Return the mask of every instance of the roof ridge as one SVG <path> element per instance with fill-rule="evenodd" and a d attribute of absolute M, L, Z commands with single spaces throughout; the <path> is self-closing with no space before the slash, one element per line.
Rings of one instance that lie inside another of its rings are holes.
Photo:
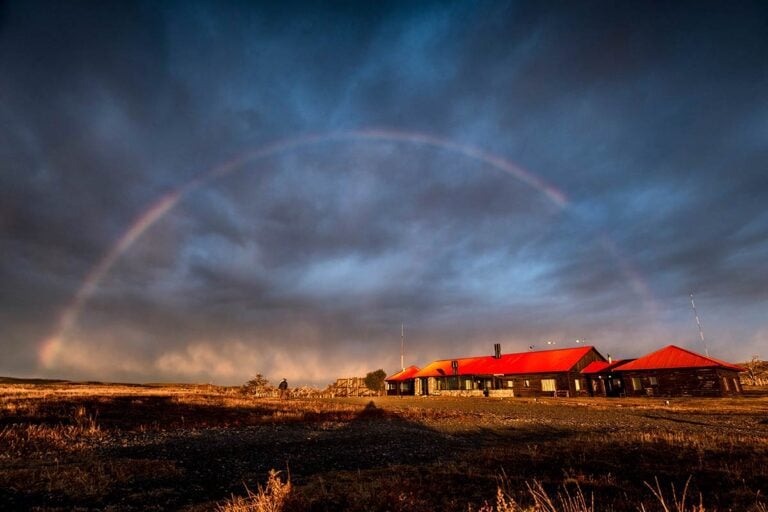
<path fill-rule="evenodd" d="M 586 346 L 572 347 L 566 347 L 553 349 L 533 350 L 518 352 L 502 353 L 501 357 L 547 352 L 571 350 L 594 349 L 594 345 L 584 345 Z M 462 360 L 460 359 L 474 359 L 490 357 L 495 358 L 494 354 L 482 354 L 484 355 L 470 356 L 465 356 L 449 358 L 436 359 L 431 362 Z"/>
<path fill-rule="evenodd" d="M 678 346 L 673 344 L 671 344 L 659 350 L 663 350 L 666 348 L 675 348 L 679 350 L 683 351 L 687 353 L 710 361 L 716 363 L 720 365 L 734 366 L 733 364 L 725 361 L 714 358 L 708 355 L 702 354 L 697 353 L 683 347 Z"/>

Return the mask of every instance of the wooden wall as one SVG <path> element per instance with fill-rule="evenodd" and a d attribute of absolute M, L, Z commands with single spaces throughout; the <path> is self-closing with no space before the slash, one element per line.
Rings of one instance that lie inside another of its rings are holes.
<path fill-rule="evenodd" d="M 683 396 L 724 396 L 741 394 L 742 390 L 740 385 L 738 372 L 717 368 L 695 368 L 691 369 L 643 370 L 621 372 L 623 377 L 627 396 L 660 396 L 664 397 Z"/>

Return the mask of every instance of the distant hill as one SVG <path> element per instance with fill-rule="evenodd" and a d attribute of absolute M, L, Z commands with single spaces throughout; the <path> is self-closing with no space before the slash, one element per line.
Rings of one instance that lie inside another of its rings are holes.
<path fill-rule="evenodd" d="M 53 379 L 31 378 L 22 378 L 4 377 L 0 376 L 0 384 L 57 384 L 66 383 L 70 381 L 59 379 Z"/>
<path fill-rule="evenodd" d="M 138 383 L 116 382 L 94 381 L 74 381 L 62 379 L 22 378 L 6 377 L 0 376 L 0 384 L 28 384 L 41 385 L 54 384 L 76 386 L 120 386 L 127 387 L 174 388 L 184 388 L 195 389 L 217 387 L 209 384 L 183 383 L 174 383 L 170 382 L 164 383 Z"/>

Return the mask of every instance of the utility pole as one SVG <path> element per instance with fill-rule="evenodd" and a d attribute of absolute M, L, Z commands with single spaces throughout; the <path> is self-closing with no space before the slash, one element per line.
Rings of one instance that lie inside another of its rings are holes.
<path fill-rule="evenodd" d="M 709 353 L 708 348 L 706 344 L 700 320 L 696 308 L 694 300 L 693 291 L 690 294 L 691 303 L 697 324 L 700 336 L 701 342 L 705 350 L 706 357 L 709 357 Z"/>

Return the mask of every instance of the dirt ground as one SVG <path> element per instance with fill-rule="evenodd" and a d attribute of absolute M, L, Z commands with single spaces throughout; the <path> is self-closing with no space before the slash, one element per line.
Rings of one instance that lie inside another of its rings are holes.
<path fill-rule="evenodd" d="M 0 510 L 211 510 L 232 496 L 263 486 L 270 469 L 280 470 L 293 486 L 287 510 L 476 510 L 486 502 L 493 503 L 499 485 L 522 504 L 528 500 L 527 485 L 536 480 L 553 493 L 577 487 L 596 502 L 596 510 L 660 510 L 659 503 L 647 486 L 657 481 L 664 492 L 681 492 L 688 480 L 690 503 L 701 501 L 708 510 L 765 510 L 765 496 L 768 491 L 768 395 L 759 391 L 734 399 L 651 399 L 565 399 L 409 398 L 273 400 L 248 398 L 231 389 L 207 387 L 40 384 L 0 386 Z"/>

